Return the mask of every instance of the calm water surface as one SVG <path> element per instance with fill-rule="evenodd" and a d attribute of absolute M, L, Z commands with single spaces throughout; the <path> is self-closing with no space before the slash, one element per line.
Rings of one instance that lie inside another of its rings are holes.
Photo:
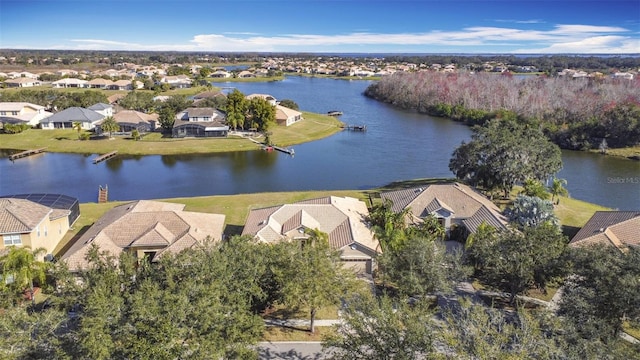
<path fill-rule="evenodd" d="M 363 96 L 362 92 L 371 82 L 297 77 L 287 77 L 285 81 L 262 83 L 228 83 L 215 85 L 235 87 L 246 94 L 255 93 L 271 94 L 280 100 L 289 98 L 299 104 L 301 109 L 321 113 L 333 110 L 343 111 L 342 121 L 348 124 L 367 125 L 367 132 L 342 132 L 325 139 L 295 146 L 295 157 L 275 152 L 256 151 L 192 156 L 171 156 L 117 157 L 95 166 L 92 161 L 96 154 L 80 155 L 47 153 L 11 162 L 7 159 L 0 159 L 0 194 L 35 192 L 58 192 L 77 197 L 83 202 L 96 202 L 98 185 L 109 185 L 110 200 L 146 199 L 276 191 L 362 189 L 380 186 L 396 180 L 430 177 L 452 177 L 447 165 L 452 152 L 463 140 L 468 140 L 471 132 L 466 126 L 450 121 L 398 110 Z M 558 176 L 568 180 L 568 189 L 573 197 L 621 209 L 640 209 L 640 163 L 579 152 L 563 152 L 564 168 Z"/>

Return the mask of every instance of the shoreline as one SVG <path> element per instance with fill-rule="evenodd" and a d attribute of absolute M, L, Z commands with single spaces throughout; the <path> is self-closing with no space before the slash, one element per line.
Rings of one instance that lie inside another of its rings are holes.
<path fill-rule="evenodd" d="M 77 131 L 71 129 L 57 130 L 30 129 L 22 133 L 16 134 L 0 134 L 1 150 L 27 150 L 45 147 L 47 152 L 62 153 L 87 154 L 106 153 L 116 150 L 120 155 L 135 156 L 166 155 L 191 155 L 260 150 L 260 147 L 246 137 L 234 135 L 223 138 L 163 138 L 161 133 L 149 133 L 137 142 L 128 137 L 115 137 L 111 139 L 79 140 Z M 342 122 L 331 116 L 303 111 L 303 120 L 288 127 L 274 126 L 271 130 L 271 140 L 279 146 L 291 146 L 322 139 L 341 131 Z"/>

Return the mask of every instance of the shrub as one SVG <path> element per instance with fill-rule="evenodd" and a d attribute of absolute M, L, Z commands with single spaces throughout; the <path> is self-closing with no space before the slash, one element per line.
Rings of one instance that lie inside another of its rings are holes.
<path fill-rule="evenodd" d="M 8 134 L 15 134 L 20 133 L 30 128 L 31 128 L 31 126 L 27 124 L 5 124 L 4 127 L 4 132 Z"/>

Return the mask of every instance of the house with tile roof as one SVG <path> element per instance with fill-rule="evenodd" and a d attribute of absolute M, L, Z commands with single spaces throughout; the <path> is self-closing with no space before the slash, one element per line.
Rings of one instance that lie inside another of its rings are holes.
<path fill-rule="evenodd" d="M 435 184 L 414 188 L 391 191 L 381 193 L 381 199 L 391 201 L 393 212 L 400 212 L 405 209 L 409 209 L 409 222 L 418 223 L 428 216 L 434 216 L 442 224 L 449 235 L 453 229 L 463 227 L 465 238 L 469 233 L 474 233 L 481 224 L 485 223 L 499 229 L 506 229 L 508 221 L 497 206 L 484 196 L 469 186 L 455 182 L 456 183 Z"/>
<path fill-rule="evenodd" d="M 98 123 L 103 120 L 106 116 L 95 111 L 79 107 L 72 107 L 61 111 L 51 116 L 40 121 L 42 129 L 73 129 L 73 122 L 80 122 L 82 125 L 82 129 L 87 130 L 93 130 Z"/>
<path fill-rule="evenodd" d="M 97 103 L 87 108 L 90 110 L 92 110 L 96 112 L 105 116 L 106 117 L 113 116 L 114 107 L 110 104 L 102 103 Z"/>
<path fill-rule="evenodd" d="M 4 81 L 5 86 L 8 87 L 31 87 L 40 86 L 42 85 L 40 81 L 36 79 L 28 78 L 14 78 L 16 79 L 11 79 Z"/>
<path fill-rule="evenodd" d="M 276 124 L 283 126 L 289 126 L 299 121 L 303 120 L 302 113 L 296 110 L 292 109 L 279 105 L 275 105 L 276 111 Z"/>
<path fill-rule="evenodd" d="M 156 130 L 156 126 L 159 116 L 158 114 L 148 114 L 132 110 L 122 110 L 114 114 L 113 118 L 120 126 L 119 132 L 128 133 L 136 129 L 140 133 L 144 133 Z M 96 125 L 96 134 L 102 134 L 101 125 L 104 120 Z"/>
<path fill-rule="evenodd" d="M 597 211 L 578 232 L 572 239 L 568 245 L 572 247 L 577 247 L 595 245 L 601 245 L 614 246 L 623 251 L 630 246 L 640 247 L 640 211 Z"/>
<path fill-rule="evenodd" d="M 0 123 L 5 124 L 9 123 L 14 124 L 18 124 L 22 123 L 34 126 L 39 125 L 40 121 L 52 115 L 52 113 L 45 110 L 46 107 L 35 104 L 23 102 L 0 102 Z"/>
<path fill-rule="evenodd" d="M 54 88 L 84 88 L 89 87 L 88 85 L 88 81 L 86 80 L 74 78 L 65 78 L 58 80 L 51 83 Z"/>
<path fill-rule="evenodd" d="M 0 198 L 0 231 L 3 241 L 0 245 L 0 250 L 13 246 L 17 246 L 28 247 L 34 250 L 40 248 L 44 248 L 46 252 L 40 255 L 40 260 L 42 260 L 46 254 L 52 254 L 55 248 L 66 234 L 69 228 L 69 217 L 70 211 L 65 209 L 52 208 L 26 199 L 18 198 Z"/>
<path fill-rule="evenodd" d="M 61 261 L 65 261 L 71 271 L 80 271 L 88 267 L 86 256 L 93 244 L 97 245 L 101 251 L 106 251 L 117 258 L 122 252 L 130 252 L 140 260 L 156 261 L 165 254 L 176 253 L 188 248 L 193 248 L 207 240 L 218 241 L 222 239 L 225 219 L 225 215 L 184 211 L 185 205 L 181 204 L 144 200 L 139 200 L 114 207 L 97 220 L 61 257 Z"/>
<path fill-rule="evenodd" d="M 207 107 L 202 108 L 188 108 L 176 115 L 176 119 L 172 131 L 172 137 L 226 137 L 228 134 L 229 126 L 225 124 L 226 116 L 215 108 Z"/>
<path fill-rule="evenodd" d="M 323 198 L 314 199 L 264 208 L 252 209 L 248 215 L 242 235 L 249 235 L 261 242 L 272 243 L 283 241 L 302 241 L 308 237 L 305 233 L 305 229 L 318 230 L 328 234 L 329 243 L 332 248 L 340 252 L 340 256 L 345 265 L 359 272 L 371 274 L 375 266 L 375 256 L 381 252 L 380 245 L 373 232 L 367 220 L 369 213 L 365 203 L 355 198 L 345 197 L 328 196 Z"/>

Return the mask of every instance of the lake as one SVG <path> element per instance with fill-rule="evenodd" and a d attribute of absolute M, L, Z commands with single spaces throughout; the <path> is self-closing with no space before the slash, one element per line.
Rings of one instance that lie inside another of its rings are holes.
<path fill-rule="evenodd" d="M 462 141 L 470 139 L 470 128 L 452 121 L 400 110 L 363 96 L 363 91 L 371 82 L 302 77 L 288 77 L 283 81 L 260 83 L 217 83 L 216 86 L 237 88 L 247 95 L 253 93 L 271 94 L 279 100 L 292 99 L 304 110 L 319 113 L 338 110 L 345 114 L 339 118 L 347 124 L 368 126 L 366 132 L 344 131 L 324 139 L 294 146 L 295 156 L 258 150 L 223 154 L 131 157 L 120 156 L 96 165 L 91 162 L 95 154 L 84 155 L 47 153 L 17 160 L 0 159 L 0 194 L 43 192 L 62 193 L 79 198 L 83 202 L 96 202 L 99 185 L 108 185 L 110 200 L 128 200 L 281 191 L 359 189 L 378 187 L 399 180 L 433 177 L 453 177 L 447 166 L 452 152 Z M 564 168 L 557 176 L 568 180 L 567 187 L 572 197 L 623 210 L 640 209 L 640 162 L 580 152 L 563 151 Z"/>

